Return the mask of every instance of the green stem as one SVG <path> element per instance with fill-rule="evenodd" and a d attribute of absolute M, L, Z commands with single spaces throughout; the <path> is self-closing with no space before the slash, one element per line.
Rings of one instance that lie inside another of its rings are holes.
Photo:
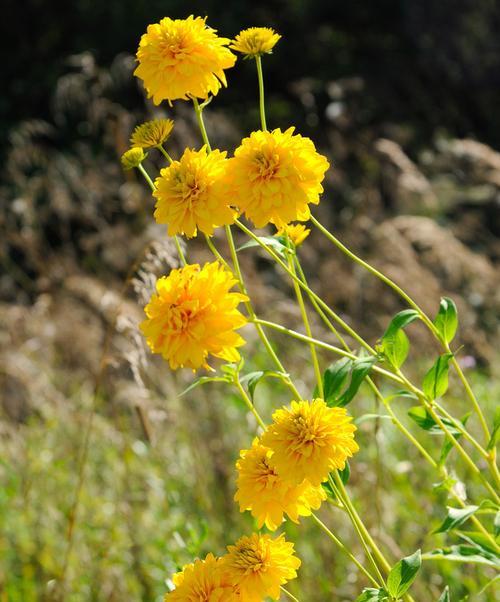
<path fill-rule="evenodd" d="M 296 280 L 294 280 L 293 283 L 295 293 L 300 310 L 305 330 L 308 337 L 312 338 L 312 333 L 303 298 L 302 291 Z M 319 395 L 322 399 L 324 395 L 322 375 L 316 351 L 316 346 L 310 342 L 309 346 L 317 384 Z M 289 246 L 288 263 L 290 269 L 295 275 L 294 257 Z M 287 244 L 289 245 L 289 240 L 287 235 Z"/>
<path fill-rule="evenodd" d="M 202 112 L 202 108 L 199 104 L 197 98 L 193 97 L 192 99 L 196 116 L 201 134 L 205 145 L 206 145 L 208 152 L 211 152 L 211 146 L 208 137 L 203 118 Z"/>
<path fill-rule="evenodd" d="M 294 595 L 285 588 L 282 586 L 280 586 L 280 590 L 288 597 L 294 602 L 300 602 Z"/>
<path fill-rule="evenodd" d="M 267 128 L 265 112 L 264 87 L 263 73 L 262 66 L 261 55 L 256 55 L 255 57 L 257 69 L 259 88 L 259 105 L 260 111 L 261 127 L 263 131 L 267 131 Z"/>
<path fill-rule="evenodd" d="M 182 265 L 187 265 L 187 262 L 181 246 L 177 236 L 175 234 L 173 237 L 174 243 L 176 247 Z M 149 175 L 141 164 L 139 164 L 138 168 L 141 173 L 150 187 L 153 193 L 156 189 L 155 185 Z"/>
<path fill-rule="evenodd" d="M 171 157 L 164 148 L 161 144 L 157 146 L 158 150 L 160 150 L 160 151 L 169 162 L 171 164 L 173 163 L 173 159 Z"/>
<path fill-rule="evenodd" d="M 211 239 L 212 238 L 205 234 L 205 238 L 207 245 L 214 255 L 225 267 L 231 271 L 233 270 L 231 268 L 225 259 L 218 250 L 213 243 Z"/>
<path fill-rule="evenodd" d="M 489 456 L 487 452 L 465 428 L 459 420 L 455 420 L 451 414 L 443 407 L 434 400 L 433 404 L 447 419 L 451 421 L 464 437 L 467 440 L 475 447 L 484 459 L 488 460 Z"/>
<path fill-rule="evenodd" d="M 333 235 L 313 216 L 311 216 L 311 221 L 336 247 L 353 261 L 361 266 L 388 286 L 402 298 L 407 304 L 418 312 L 421 319 L 447 352 L 451 353 L 449 345 L 441 336 L 439 332 L 431 320 L 422 309 L 404 290 L 378 270 L 352 252 Z M 489 440 L 490 436 L 489 430 L 484 416 L 477 400 L 462 370 L 455 357 L 453 356 L 451 361 L 461 381 L 479 419 L 487 440 Z"/>
<path fill-rule="evenodd" d="M 369 580 L 375 587 L 383 587 L 384 582 L 380 575 L 380 582 L 375 579 L 367 569 L 361 564 L 340 539 L 336 537 L 333 533 L 319 518 L 315 513 L 311 513 L 312 518 L 318 525 L 332 540 L 335 544 L 358 568 Z"/>
<path fill-rule="evenodd" d="M 234 378 L 234 383 L 247 406 L 250 411 L 254 416 L 256 420 L 260 427 L 264 430 L 266 429 L 266 425 L 260 416 L 254 405 L 244 389 L 241 384 L 238 377 Z"/>
<path fill-rule="evenodd" d="M 267 351 L 273 360 L 279 371 L 286 373 L 284 368 L 276 353 L 272 347 L 257 317 L 250 301 L 246 301 L 245 306 L 249 315 L 250 320 L 254 323 L 259 336 Z M 235 245 L 230 226 L 225 226 L 225 229 L 230 250 L 235 274 L 239 282 L 241 292 L 248 296 L 238 259 Z M 303 399 L 290 378 L 285 381 L 297 400 Z"/>

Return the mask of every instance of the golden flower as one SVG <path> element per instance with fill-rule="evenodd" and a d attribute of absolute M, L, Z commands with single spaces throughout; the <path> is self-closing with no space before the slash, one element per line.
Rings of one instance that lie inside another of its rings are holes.
<path fill-rule="evenodd" d="M 168 225 L 169 235 L 182 234 L 191 237 L 196 235 L 198 229 L 210 236 L 216 227 L 234 222 L 236 212 L 228 206 L 229 191 L 226 175 L 228 161 L 225 152 L 214 150 L 209 154 L 204 146 L 200 151 L 186 149 L 180 161 L 175 161 L 161 171 L 155 183 L 156 189 L 153 194 L 157 201 L 154 215 L 157 222 Z"/>
<path fill-rule="evenodd" d="M 288 237 L 295 246 L 297 247 L 307 238 L 310 233 L 310 229 L 307 229 L 304 225 L 300 224 L 287 224 L 279 228 L 275 235 L 276 236 L 283 236 L 288 235 Z"/>
<path fill-rule="evenodd" d="M 248 509 L 257 520 L 259 529 L 265 524 L 267 528 L 274 531 L 279 527 L 283 520 L 286 513 L 292 521 L 298 522 L 299 516 L 307 516 L 311 514 L 311 509 L 319 508 L 326 495 L 322 487 L 313 487 L 307 480 L 299 485 L 293 485 L 281 478 L 274 467 L 272 461 L 272 451 L 260 444 L 258 439 L 254 439 L 251 449 L 240 451 L 240 458 L 236 464 L 238 472 L 237 485 L 238 489 L 234 499 L 239 503 L 241 513 Z"/>
<path fill-rule="evenodd" d="M 246 323 L 246 319 L 237 309 L 239 302 L 248 300 L 246 296 L 235 292 L 229 292 L 236 282 L 232 274 L 217 262 L 205 264 L 202 268 L 196 264 L 188 265 L 180 269 L 172 270 L 167 277 L 162 277 L 157 281 L 156 289 L 145 309 L 147 319 L 142 322 L 140 326 L 150 348 L 155 353 L 160 353 L 169 363 L 172 369 L 188 366 L 194 370 L 202 366 L 208 369 L 207 358 L 209 354 L 231 362 L 236 362 L 241 358 L 236 348 L 244 344 L 242 337 L 234 331 Z"/>
<path fill-rule="evenodd" d="M 281 37 L 272 28 L 258 27 L 253 27 L 241 31 L 235 38 L 230 47 L 230 48 L 247 56 L 245 58 L 260 56 L 265 53 L 272 53 L 272 50 Z"/>
<path fill-rule="evenodd" d="M 204 560 L 197 560 L 193 563 L 185 566 L 182 571 L 173 576 L 174 585 L 176 586 L 174 590 L 166 594 L 164 598 L 164 602 L 237 602 L 241 599 L 236 588 L 228 578 L 226 574 L 222 569 L 222 562 L 220 558 L 215 558 L 212 554 L 208 554 Z"/>
<path fill-rule="evenodd" d="M 156 120 L 148 121 L 136 126 L 130 140 L 131 144 L 136 147 L 140 147 L 144 149 L 157 147 L 164 144 L 171 134 L 174 124 L 173 120 L 167 119 L 158 119 Z"/>
<path fill-rule="evenodd" d="M 352 419 L 342 407 L 328 407 L 323 399 L 315 399 L 311 401 L 292 401 L 290 409 L 285 407 L 276 411 L 273 415 L 273 422 L 262 435 L 261 442 L 274 452 L 272 458 L 278 474 L 291 483 L 301 483 L 305 478 L 316 487 L 326 480 L 330 471 L 344 468 L 346 459 L 359 450 L 358 446 L 354 439 L 355 426 L 351 423 Z"/>
<path fill-rule="evenodd" d="M 268 535 L 253 534 L 249 536 L 244 536 L 239 539 L 234 546 L 228 546 L 228 554 L 222 558 L 230 580 L 238 585 L 241 593 L 241 599 L 247 602 L 261 602 L 266 595 L 277 601 L 280 596 L 280 586 L 284 584 L 289 580 L 295 578 L 301 562 L 294 554 L 294 543 L 287 542 L 282 534 L 274 540 Z"/>
<path fill-rule="evenodd" d="M 271 222 L 280 227 L 294 220 L 305 221 L 310 217 L 309 203 L 318 204 L 320 194 L 323 190 L 321 183 L 329 166 L 327 159 L 316 152 L 313 142 L 309 139 L 293 133 L 295 128 L 291 127 L 283 133 L 279 128 L 272 131 L 256 131 L 242 141 L 233 158 L 229 160 L 229 171 L 234 189 L 234 202 L 257 227 L 262 227 Z"/>
<path fill-rule="evenodd" d="M 218 37 L 215 31 L 206 25 L 205 18 L 191 16 L 186 19 L 173 19 L 166 17 L 159 22 L 148 26 L 147 31 L 141 38 L 137 54 L 138 66 L 133 74 L 143 80 L 148 96 L 153 98 L 153 102 L 157 105 L 164 100 L 186 99 L 190 96 L 205 99 L 211 94 L 216 95 L 222 85 L 227 86 L 224 70 L 235 65 L 236 56 L 226 47 L 231 40 Z"/>
<path fill-rule="evenodd" d="M 138 147 L 133 147 L 124 153 L 121 157 L 121 161 L 122 167 L 126 170 L 130 170 L 139 166 L 146 157 L 147 156 L 144 152 L 142 148 Z"/>

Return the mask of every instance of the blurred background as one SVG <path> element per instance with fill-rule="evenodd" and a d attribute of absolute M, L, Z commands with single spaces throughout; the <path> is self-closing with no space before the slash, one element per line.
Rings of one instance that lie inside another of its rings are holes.
<path fill-rule="evenodd" d="M 223 552 L 226 545 L 253 526 L 232 501 L 237 450 L 250 444 L 255 428 L 236 396 L 222 386 L 209 385 L 178 396 L 195 378 L 189 373 L 174 374 L 146 351 L 136 328 L 157 275 L 166 272 L 178 262 L 163 229 L 154 224 L 152 199 L 137 173 L 121 171 L 119 159 L 136 124 L 159 115 L 176 120 L 169 152 L 178 157 L 185 147 L 202 144 L 188 103 L 152 107 L 133 75 L 135 50 L 147 25 L 165 16 L 208 15 L 208 23 L 229 38 L 248 26 L 271 26 L 284 36 L 264 62 L 269 126 L 290 127 L 311 138 L 331 162 L 324 198 L 315 213 L 349 246 L 394 278 L 433 316 L 442 295 L 453 297 L 459 307 L 461 358 L 489 415 L 500 392 L 498 384 L 500 217 L 500 5 L 494 0 L 391 0 L 347 2 L 312 0 L 234 2 L 161 0 L 45 2 L 5 0 L 2 38 L 6 52 L 0 113 L 0 601 L 162 600 L 170 574 L 195 556 Z M 365 420 L 359 426 L 361 451 L 352 468 L 351 487 L 370 524 L 392 558 L 443 544 L 442 536 L 427 536 L 429 523 L 441 521 L 447 494 L 433 485 L 440 480 L 402 440 L 388 421 Z M 314 232 L 300 252 L 312 286 L 374 344 L 401 303 L 368 275 L 347 262 Z M 353 600 L 365 584 L 361 576 L 307 522 L 287 528 L 305 562 L 293 590 L 302 601 Z M 259 124 L 255 64 L 241 60 L 228 73 L 228 85 L 205 110 L 207 127 L 213 145 L 230 151 Z M 299 318 L 287 281 L 262 254 L 250 249 L 241 256 L 258 313 L 299 329 Z M 494 600 L 493 592 L 476 595 L 488 578 L 487 569 L 433 564 L 426 567 L 419 599 L 436 600 L 446 583 L 456 599 Z M 314 375 L 306 367 L 308 350 L 274 339 L 304 395 L 312 390 Z M 408 329 L 415 349 L 410 369 L 418 379 L 438 352 L 417 324 Z M 279 386 L 267 381 L 258 387 L 257 400 L 266 415 L 289 398 Z M 249 329 L 246 371 L 270 367 Z M 326 508 L 325 520 L 363 555 L 342 516 Z M 379 410 L 364 390 L 350 410 L 356 415 Z M 188 250 L 193 261 L 209 260 L 208 252 L 195 240 Z M 459 388 L 451 384 L 458 415 L 468 410 Z M 146 167 L 153 176 L 162 165 L 161 157 L 151 152 Z M 426 447 L 439 453 L 440 442 L 423 437 Z M 404 419 L 409 406 L 398 407 Z"/>

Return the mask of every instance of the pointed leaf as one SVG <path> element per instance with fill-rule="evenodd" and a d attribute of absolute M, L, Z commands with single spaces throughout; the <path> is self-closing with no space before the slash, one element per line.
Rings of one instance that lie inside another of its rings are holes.
<path fill-rule="evenodd" d="M 349 481 L 350 475 L 350 467 L 348 461 L 346 461 L 344 469 L 338 471 L 338 473 L 344 485 Z"/>
<path fill-rule="evenodd" d="M 323 379 L 324 399 L 327 403 L 339 397 L 343 388 L 347 381 L 354 360 L 347 358 L 342 358 L 342 359 L 330 365 L 325 371 L 323 375 Z"/>
<path fill-rule="evenodd" d="M 364 379 L 370 372 L 377 359 L 374 355 L 369 357 L 359 358 L 353 362 L 351 373 L 351 380 L 349 385 L 345 392 L 341 395 L 333 405 L 340 407 L 346 406 L 354 397 L 358 391 Z"/>
<path fill-rule="evenodd" d="M 199 378 L 190 385 L 183 391 L 180 393 L 179 397 L 183 396 L 193 389 L 201 385 L 211 382 L 230 382 L 228 378 L 223 376 L 215 377 L 204 376 Z"/>
<path fill-rule="evenodd" d="M 454 356 L 450 353 L 447 353 L 440 356 L 425 376 L 423 382 L 423 389 L 424 393 L 429 400 L 434 400 L 444 395 L 448 388 L 448 373 L 449 361 Z"/>
<path fill-rule="evenodd" d="M 488 451 L 492 450 L 497 444 L 500 433 L 500 406 L 497 406 L 495 412 L 493 429 L 490 440 L 487 447 Z"/>
<path fill-rule="evenodd" d="M 286 373 L 272 371 L 266 370 L 268 371 L 257 371 L 249 373 L 240 378 L 240 383 L 247 383 L 247 386 L 250 398 L 253 400 L 254 395 L 256 387 L 262 379 L 267 378 L 275 378 L 282 379 L 290 376 Z"/>
<path fill-rule="evenodd" d="M 394 368 L 400 368 L 404 363 L 409 353 L 410 343 L 408 338 L 403 330 L 399 329 L 388 335 L 384 335 L 378 348 L 378 350 Z"/>
<path fill-rule="evenodd" d="M 500 567 L 500 562 L 498 556 L 484 552 L 475 546 L 461 544 L 439 549 L 426 553 L 421 557 L 425 560 L 437 560 L 439 559 L 456 562 L 482 564 L 498 568 Z"/>
<path fill-rule="evenodd" d="M 427 431 L 432 435 L 444 435 L 444 432 L 439 425 L 435 421 L 427 409 L 422 406 L 416 406 L 411 408 L 408 412 L 410 418 L 423 429 Z M 453 422 L 442 417 L 441 420 L 451 434 L 456 435 L 461 435 L 460 431 Z"/>
<path fill-rule="evenodd" d="M 438 466 L 440 467 L 444 466 L 446 459 L 453 447 L 453 444 L 447 436 L 444 441 L 439 460 L 438 461 Z M 468 412 L 461 420 L 461 422 L 465 428 L 465 426 L 472 412 Z M 460 432 L 452 436 L 458 441 L 462 435 Z"/>
<path fill-rule="evenodd" d="M 391 570 L 387 579 L 387 590 L 392 597 L 398 599 L 407 591 L 415 579 L 418 572 L 421 566 L 421 553 L 419 549 L 413 554 L 404 558 L 397 563 Z"/>
<path fill-rule="evenodd" d="M 415 310 L 411 309 L 407 309 L 402 311 L 395 315 L 389 324 L 382 338 L 391 335 L 397 331 L 405 327 L 415 320 L 419 318 L 419 313 Z"/>
<path fill-rule="evenodd" d="M 440 301 L 440 305 L 438 313 L 434 321 L 434 323 L 439 333 L 447 343 L 451 342 L 455 335 L 458 325 L 458 314 L 456 306 L 453 300 L 444 296 Z"/>
<path fill-rule="evenodd" d="M 460 526 L 479 509 L 479 506 L 473 505 L 462 508 L 447 507 L 448 513 L 442 524 L 438 528 L 433 531 L 434 534 L 447 532 Z"/>
<path fill-rule="evenodd" d="M 287 247 L 280 242 L 279 238 L 271 237 L 257 237 L 259 241 L 266 245 L 270 247 L 277 253 L 281 256 L 284 257 L 287 251 Z M 249 248 L 262 246 L 258 242 L 252 239 L 238 248 L 237 250 L 238 252 Z"/>
<path fill-rule="evenodd" d="M 451 602 L 450 597 L 449 591 L 449 587 L 447 585 L 438 600 L 438 602 Z"/>

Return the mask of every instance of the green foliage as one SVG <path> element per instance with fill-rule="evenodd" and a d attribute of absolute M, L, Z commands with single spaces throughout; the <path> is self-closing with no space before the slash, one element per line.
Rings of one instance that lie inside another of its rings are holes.
<path fill-rule="evenodd" d="M 349 404 L 355 396 L 364 380 L 369 374 L 373 366 L 376 362 L 378 358 L 370 356 L 371 357 L 364 357 L 354 360 L 347 358 L 343 358 L 332 364 L 326 369 L 323 375 L 323 382 L 324 398 L 327 404 L 331 407 L 343 407 Z M 318 396 L 319 393 L 317 387 L 314 392 L 314 396 Z"/>
<path fill-rule="evenodd" d="M 449 361 L 454 355 L 450 353 L 445 353 L 439 357 L 431 368 L 426 374 L 423 381 L 423 392 L 428 399 L 432 401 L 444 395 L 448 388 L 448 375 Z"/>
<path fill-rule="evenodd" d="M 403 596 L 405 592 L 409 589 L 421 567 L 422 562 L 420 549 L 415 552 L 415 553 L 400 560 L 391 570 L 387 579 L 387 589 L 389 593 L 393 598 L 397 599 Z"/>
<path fill-rule="evenodd" d="M 408 355 L 410 344 L 408 338 L 402 329 L 420 317 L 418 312 L 409 308 L 400 312 L 392 319 L 383 336 L 377 350 L 394 368 L 399 369 L 404 363 Z"/>
<path fill-rule="evenodd" d="M 456 306 L 452 299 L 445 297 L 441 299 L 438 313 L 435 318 L 434 323 L 441 337 L 446 343 L 450 343 L 454 338 L 458 325 L 458 314 Z"/>
<path fill-rule="evenodd" d="M 356 600 L 355 602 L 384 602 L 389 600 L 389 596 L 386 590 L 382 588 L 365 588 L 360 596 Z"/>

